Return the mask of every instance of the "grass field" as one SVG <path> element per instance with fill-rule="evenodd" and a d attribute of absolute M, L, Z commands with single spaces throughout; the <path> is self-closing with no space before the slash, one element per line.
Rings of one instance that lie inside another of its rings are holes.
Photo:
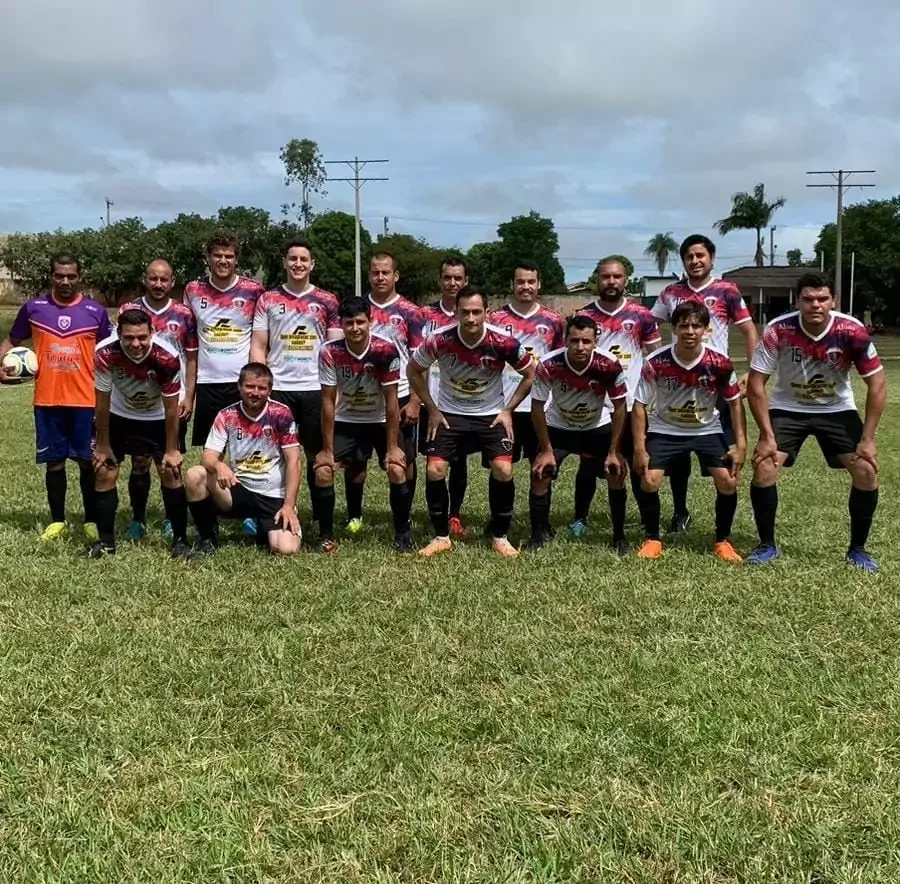
<path fill-rule="evenodd" d="M 570 542 L 563 531 L 538 557 L 506 563 L 475 541 L 434 562 L 393 556 L 383 480 L 371 476 L 366 511 L 369 531 L 327 559 L 313 552 L 279 562 L 233 541 L 212 562 L 170 563 L 159 534 L 102 562 L 81 561 L 78 541 L 40 549 L 36 529 L 46 521 L 42 474 L 33 464 L 29 389 L 0 387 L 0 476 L 8 496 L 0 511 L 0 558 L 5 576 L 0 612 L 3 662 L 0 707 L 0 881 L 480 882 L 895 882 L 900 880 L 899 549 L 895 544 L 900 411 L 895 395 L 880 436 L 885 487 L 871 548 L 882 563 L 881 575 L 867 576 L 845 567 L 847 479 L 827 471 L 812 447 L 782 482 L 781 564 L 758 570 L 723 565 L 708 555 L 712 489 L 697 480 L 691 492 L 697 528 L 661 562 L 619 561 L 605 549 L 605 493 L 598 494 L 590 540 Z M 485 521 L 485 477 L 473 464 L 467 516 L 477 532 Z M 555 519 L 560 528 L 570 514 L 572 463 L 555 494 Z M 754 541 L 745 481 L 735 541 L 745 551 Z M 514 540 L 524 540 L 526 493 L 521 483 Z M 419 488 L 417 534 L 427 536 Z M 70 472 L 70 504 L 77 500 L 77 480 Z M 156 489 L 151 517 L 161 519 Z"/>

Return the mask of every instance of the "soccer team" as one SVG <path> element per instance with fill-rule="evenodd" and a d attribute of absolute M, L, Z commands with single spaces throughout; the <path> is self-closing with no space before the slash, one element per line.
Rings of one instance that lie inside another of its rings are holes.
<path fill-rule="evenodd" d="M 336 552 L 334 474 L 344 469 L 348 535 L 363 531 L 363 488 L 373 453 L 387 475 L 396 551 L 432 557 L 468 536 L 462 520 L 469 455 L 477 454 L 488 471 L 489 522 L 484 533 L 503 558 L 520 555 L 508 538 L 515 502 L 514 464 L 524 457 L 530 464 L 529 513 L 532 533 L 525 550 L 537 551 L 551 535 L 551 491 L 560 467 L 569 455 L 579 458 L 571 535 L 583 536 L 599 478 L 607 483 L 613 549 L 625 555 L 628 475 L 645 537 L 636 554 L 650 560 L 663 554 L 659 489 L 668 476 L 674 504 L 670 533 L 690 530 L 687 495 L 692 453 L 715 485 L 715 555 L 728 563 L 744 561 L 729 540 L 748 448 L 744 397 L 759 427 L 749 492 L 760 542 L 746 560 L 757 565 L 776 560 L 777 477 L 813 435 L 829 466 L 850 472 L 848 563 L 873 572 L 878 566 L 865 547 L 879 498 L 876 430 L 886 401 L 884 374 L 874 345 L 860 321 L 836 311 L 827 278 L 810 272 L 798 282 L 795 310 L 768 323 L 761 338 L 736 286 L 713 276 L 715 245 L 703 235 L 691 235 L 680 246 L 685 276 L 665 289 L 651 310 L 626 298 L 627 272 L 617 258 L 602 260 L 597 269 L 597 297 L 566 320 L 541 303 L 541 270 L 529 260 L 517 263 L 509 302 L 490 312 L 484 292 L 470 283 L 465 261 L 449 256 L 440 267 L 440 300 L 421 308 L 399 295 L 396 258 L 382 251 L 369 261 L 369 296 L 340 299 L 311 283 L 316 257 L 305 240 L 284 247 L 285 282 L 273 290 L 238 274 L 239 244 L 233 236 L 217 236 L 206 245 L 207 278 L 186 284 L 182 303 L 172 299 L 175 277 L 167 260 L 156 259 L 146 268 L 145 295 L 121 308 L 114 329 L 105 310 L 80 292 L 81 268 L 74 255 L 55 255 L 50 264 L 50 290 L 21 307 L 0 353 L 31 339 L 39 360 L 34 392 L 37 462 L 44 464 L 51 522 L 42 535 L 47 542 L 66 534 L 66 460 L 78 462 L 89 558 L 115 553 L 118 466 L 129 456 L 130 540 L 145 535 L 152 463 L 158 472 L 173 558 L 213 554 L 219 544 L 218 519 L 237 519 L 260 546 L 286 556 L 301 549 L 297 509 L 303 458 L 319 550 Z M 435 536 L 419 550 L 410 531 L 419 453 L 426 456 L 425 500 Z M 739 381 L 727 352 L 732 324 L 743 336 L 750 373 Z M 849 375 L 854 367 L 866 385 L 865 420 L 857 412 Z M 200 465 L 181 471 L 190 419 L 193 445 L 203 449 Z M 671 343 L 664 346 L 658 323 L 671 326 Z M 189 512 L 200 539 L 188 545 Z M 776 376 L 770 398 L 765 385 Z"/>

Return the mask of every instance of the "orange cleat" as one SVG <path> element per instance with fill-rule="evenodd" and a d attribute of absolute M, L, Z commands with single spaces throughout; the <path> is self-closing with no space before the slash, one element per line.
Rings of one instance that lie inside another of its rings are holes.
<path fill-rule="evenodd" d="M 492 542 L 493 548 L 498 554 L 506 558 L 516 558 L 519 554 L 518 550 L 512 545 L 506 537 L 495 537 Z"/>
<path fill-rule="evenodd" d="M 662 556 L 663 546 L 660 540 L 652 539 L 646 539 L 637 552 L 637 557 L 644 559 L 657 559 Z"/>
<path fill-rule="evenodd" d="M 737 551 L 735 550 L 730 541 L 725 541 L 716 543 L 713 550 L 716 557 L 726 562 L 733 563 L 743 563 L 743 559 Z"/>
<path fill-rule="evenodd" d="M 452 541 L 447 537 L 435 537 L 424 547 L 417 551 L 419 555 L 425 557 L 431 557 L 441 553 L 448 552 L 452 547 Z"/>
<path fill-rule="evenodd" d="M 469 535 L 459 516 L 451 516 L 449 519 L 449 527 L 450 537 L 463 540 L 468 539 Z"/>

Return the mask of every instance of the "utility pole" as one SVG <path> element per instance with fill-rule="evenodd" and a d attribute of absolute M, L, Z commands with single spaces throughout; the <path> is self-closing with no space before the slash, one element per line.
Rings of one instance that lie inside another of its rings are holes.
<path fill-rule="evenodd" d="M 856 262 L 855 257 L 855 250 L 851 254 L 850 288 L 849 301 L 849 314 L 853 316 L 855 280 L 855 266 Z"/>
<path fill-rule="evenodd" d="M 861 183 L 847 184 L 847 179 L 853 174 L 874 174 L 876 170 L 839 170 L 813 171 L 806 172 L 810 175 L 830 175 L 835 179 L 835 184 L 808 184 L 807 187 L 820 188 L 836 188 L 837 192 L 836 247 L 834 288 L 833 292 L 838 311 L 842 305 L 841 297 L 842 283 L 842 231 L 843 197 L 844 187 L 870 188 L 876 186 L 871 183 Z"/>
<path fill-rule="evenodd" d="M 109 197 L 105 198 L 106 208 L 106 226 L 108 227 L 110 224 L 110 208 L 115 204 Z"/>
<path fill-rule="evenodd" d="M 383 236 L 386 237 L 388 236 L 388 229 L 389 217 L 384 215 L 383 222 Z"/>
<path fill-rule="evenodd" d="M 774 239 L 775 231 L 777 230 L 777 226 L 770 226 L 770 266 L 774 266 L 775 260 L 775 248 L 776 250 Z"/>
<path fill-rule="evenodd" d="M 355 295 L 361 298 L 361 286 L 360 221 L 360 190 L 365 183 L 371 181 L 388 181 L 387 177 L 375 177 L 361 178 L 360 173 L 365 166 L 370 163 L 388 163 L 388 159 L 373 159 L 361 160 L 356 156 L 353 160 L 325 161 L 324 165 L 337 164 L 343 164 L 349 166 L 354 173 L 353 177 L 330 179 L 326 180 L 347 182 L 352 185 L 355 193 Z"/>

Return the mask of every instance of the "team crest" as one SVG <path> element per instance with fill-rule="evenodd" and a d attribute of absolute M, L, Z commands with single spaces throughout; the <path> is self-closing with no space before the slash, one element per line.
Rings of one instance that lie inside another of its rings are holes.
<path fill-rule="evenodd" d="M 550 334 L 550 328 L 546 325 L 543 324 L 536 326 L 536 330 L 539 335 L 546 336 Z"/>
<path fill-rule="evenodd" d="M 404 317 L 400 315 L 395 314 L 390 317 L 390 321 L 391 325 L 396 326 L 402 325 L 404 321 Z"/>
<path fill-rule="evenodd" d="M 631 333 L 635 327 L 635 320 L 627 319 L 622 321 L 621 325 L 623 330 L 628 333 Z"/>
<path fill-rule="evenodd" d="M 704 298 L 704 304 L 711 310 L 716 306 L 717 302 L 716 297 L 712 296 L 708 296 Z"/>
<path fill-rule="evenodd" d="M 71 326 L 71 317 L 66 315 L 62 315 L 58 317 L 58 327 L 63 331 L 68 330 Z"/>
<path fill-rule="evenodd" d="M 238 297 L 233 300 L 233 306 L 241 310 L 246 304 L 246 300 L 242 298 Z"/>
<path fill-rule="evenodd" d="M 151 369 L 146 372 L 146 376 L 147 380 L 155 382 L 156 380 L 156 374 L 154 370 Z"/>
<path fill-rule="evenodd" d="M 480 363 L 483 369 L 489 371 L 498 369 L 498 361 L 494 357 L 488 356 L 484 356 L 480 358 Z"/>
<path fill-rule="evenodd" d="M 700 387 L 704 389 L 709 389 L 710 379 L 707 375 L 701 375 L 698 379 L 698 383 Z"/>
<path fill-rule="evenodd" d="M 319 304 L 314 302 L 308 304 L 308 311 L 314 314 L 318 314 L 322 312 L 322 306 Z"/>
<path fill-rule="evenodd" d="M 167 328 L 171 333 L 175 334 L 179 331 L 180 327 L 179 322 L 171 320 L 166 323 Z"/>
<path fill-rule="evenodd" d="M 832 365 L 837 365 L 842 361 L 843 353 L 840 348 L 830 348 L 826 353 L 826 360 Z"/>
<path fill-rule="evenodd" d="M 265 438 L 270 438 L 272 434 L 272 427 L 269 425 L 265 425 L 263 428 L 263 434 Z"/>

